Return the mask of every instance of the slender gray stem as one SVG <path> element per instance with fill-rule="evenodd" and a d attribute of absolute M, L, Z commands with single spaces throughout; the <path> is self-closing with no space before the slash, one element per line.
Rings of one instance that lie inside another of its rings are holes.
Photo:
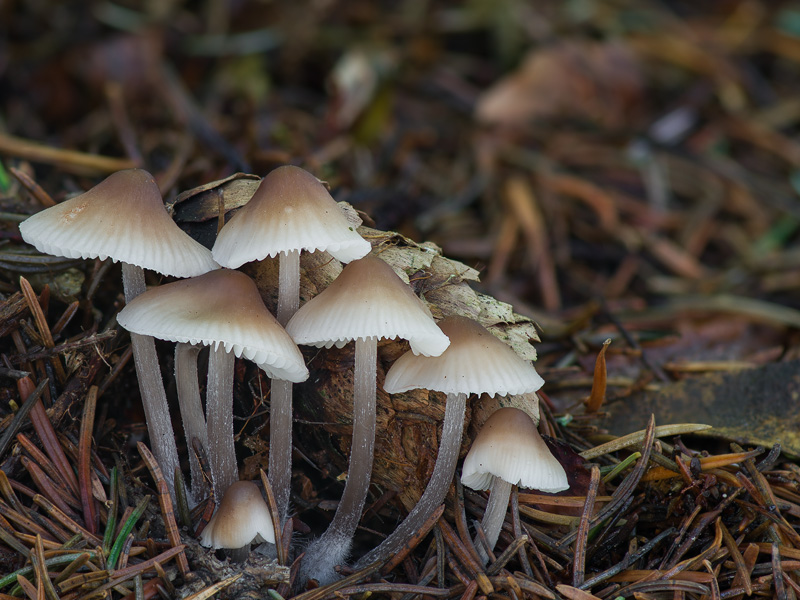
<path fill-rule="evenodd" d="M 377 561 L 383 561 L 395 554 L 411 539 L 443 501 L 451 484 L 459 454 L 467 396 L 466 394 L 448 394 L 447 396 L 441 440 L 434 469 L 428 484 L 422 496 L 403 522 L 378 546 L 362 557 L 356 564 L 355 569 L 362 568 Z"/>
<path fill-rule="evenodd" d="M 491 550 L 493 550 L 499 537 L 508 507 L 512 484 L 498 477 L 493 477 L 489 498 L 481 524 L 485 534 Z"/>
<path fill-rule="evenodd" d="M 146 291 L 146 284 L 143 269 L 135 265 L 121 262 L 123 282 L 123 287 L 126 303 L 130 303 L 134 299 Z"/>
<path fill-rule="evenodd" d="M 174 482 L 175 471 L 180 465 L 167 401 L 153 337 L 130 333 L 131 343 L 139 387 L 151 444 L 154 455 L 160 467 L 174 501 L 175 501 Z M 127 303 L 145 291 L 144 271 L 139 267 L 122 262 L 123 286 Z"/>
<path fill-rule="evenodd" d="M 279 253 L 279 291 L 277 313 L 277 319 L 284 328 L 289 320 L 299 308 L 300 257 L 300 253 L 297 249 L 292 251 Z"/>
<path fill-rule="evenodd" d="M 226 352 L 223 345 L 219 344 L 217 348 L 210 347 L 207 389 L 207 416 L 208 454 L 213 487 L 217 504 L 221 501 L 225 491 L 234 483 L 239 480 L 234 444 L 233 411 L 233 380 L 235 359 L 232 352 Z"/>
<path fill-rule="evenodd" d="M 270 414 L 270 434 L 269 477 L 274 493 L 279 516 L 283 525 L 288 516 L 291 484 L 292 462 L 292 396 L 293 390 L 291 381 L 272 380 L 271 387 Z M 299 264 L 300 251 L 291 251 L 279 253 L 279 290 L 277 318 L 283 327 L 299 308 Z"/>
<path fill-rule="evenodd" d="M 269 478 L 274 492 L 276 503 L 282 526 L 288 516 L 291 484 L 292 461 L 292 383 L 284 380 L 273 379 L 271 383 L 270 420 Z"/>
<path fill-rule="evenodd" d="M 347 560 L 355 531 L 359 523 L 367 495 L 372 470 L 376 416 L 376 394 L 377 338 L 358 338 L 355 347 L 354 412 L 352 445 L 346 485 L 334 518 L 325 533 L 307 547 L 300 571 L 300 580 L 316 579 L 322 585 L 336 579 L 335 566 Z"/>
<path fill-rule="evenodd" d="M 194 450 L 192 441 L 195 437 L 208 455 L 208 441 L 206 423 L 200 394 L 197 367 L 197 358 L 200 350 L 200 346 L 179 342 L 176 346 L 175 359 L 175 374 L 178 398 L 186 441 L 191 477 L 191 491 L 194 501 L 204 498 L 205 488 L 202 468 Z"/>
<path fill-rule="evenodd" d="M 376 392 L 377 342 L 376 338 L 358 338 L 355 345 L 354 409 L 353 434 L 347 481 L 338 509 L 329 529 L 339 531 L 350 537 L 355 533 L 367 496 L 372 470 L 375 434 L 376 412 Z"/>

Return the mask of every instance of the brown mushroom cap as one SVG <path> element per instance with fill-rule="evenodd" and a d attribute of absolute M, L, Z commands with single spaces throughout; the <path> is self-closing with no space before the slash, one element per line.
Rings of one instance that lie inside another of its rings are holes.
<path fill-rule="evenodd" d="M 237 268 L 247 262 L 259 260 L 293 250 L 326 251 L 345 264 L 370 252 L 371 245 L 360 236 L 348 222 L 334 200 L 319 180 L 308 172 L 298 167 L 287 165 L 275 169 L 265 177 L 248 203 L 238 211 L 220 231 L 213 249 L 213 256 L 220 264 L 230 268 Z"/>
<path fill-rule="evenodd" d="M 480 324 L 470 318 L 459 316 L 449 316 L 437 324 L 450 341 L 450 346 L 438 357 L 421 357 L 409 352 L 400 357 L 387 372 L 384 387 L 385 392 L 393 394 L 419 388 L 449 393 L 504 395 L 529 393 L 537 390 L 545 383 L 531 364 L 521 358 L 508 346 L 498 339 Z"/>
<path fill-rule="evenodd" d="M 487 420 L 473 442 L 472 446 L 464 461 L 461 480 L 464 485 L 477 490 L 489 489 L 494 475 L 514 485 L 549 492 L 563 491 L 569 487 L 563 466 L 553 457 L 529 415 L 520 409 L 506 407 L 496 411 Z"/>
<path fill-rule="evenodd" d="M 20 231 L 24 240 L 44 253 L 72 258 L 108 258 L 177 277 L 195 276 L 218 268 L 209 251 L 176 226 L 165 209 L 160 192 L 152 175 L 140 168 L 116 172 L 85 193 L 35 214 L 20 224 Z"/>
<path fill-rule="evenodd" d="M 232 549 L 244 547 L 254 541 L 275 543 L 274 529 L 269 509 L 257 485 L 249 481 L 238 481 L 231 485 L 225 493 L 217 510 L 201 534 L 201 544 L 206 547 Z"/>
<path fill-rule="evenodd" d="M 297 382 L 303 381 L 309 376 L 302 355 L 296 345 L 264 305 L 255 283 L 241 272 L 225 269 L 219 269 L 191 279 L 186 279 L 153 288 L 131 301 L 118 315 L 118 322 L 129 331 L 170 341 L 218 346 L 222 344 L 227 351 L 254 362 L 271 377 Z"/>
<path fill-rule="evenodd" d="M 449 344 L 449 340 L 435 324 L 427 307 L 384 261 L 374 256 L 368 256 L 347 264 L 340 275 L 322 292 L 307 302 L 290 320 L 286 329 L 297 343 L 322 347 L 342 346 L 349 341 L 361 338 L 403 338 L 409 341 L 413 352 L 430 356 L 440 355 Z"/>

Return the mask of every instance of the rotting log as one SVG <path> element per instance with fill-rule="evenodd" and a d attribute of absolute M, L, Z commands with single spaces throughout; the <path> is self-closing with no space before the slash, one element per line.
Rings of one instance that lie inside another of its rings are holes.
<path fill-rule="evenodd" d="M 523 358 L 534 361 L 536 354 L 533 342 L 539 341 L 533 320 L 514 313 L 511 306 L 474 290 L 472 284 L 479 282 L 479 272 L 461 263 L 443 257 L 439 247 L 429 242 L 417 243 L 397 233 L 380 231 L 363 225 L 358 212 L 346 203 L 339 203 L 342 210 L 359 233 L 373 245 L 373 251 L 389 264 L 427 304 L 436 320 L 453 313 L 474 318 L 507 343 Z M 396 491 L 400 500 L 407 509 L 414 505 L 423 492 L 434 466 L 445 405 L 445 395 L 420 389 L 391 396 L 379 387 L 391 363 L 410 348 L 406 342 L 383 340 L 379 344 L 377 431 L 373 482 L 385 489 Z M 301 422 L 298 428 L 315 437 L 320 446 L 331 449 L 323 459 L 334 476 L 346 469 L 351 433 L 353 348 L 351 344 L 341 349 L 303 348 L 311 373 L 307 382 L 295 386 L 295 418 Z M 195 238 L 210 246 L 216 233 L 220 211 L 225 211 L 227 221 L 237 208 L 245 203 L 259 182 L 255 175 L 239 174 L 183 192 L 177 197 L 172 207 L 177 222 Z M 340 273 L 342 265 L 325 252 L 302 253 L 300 300 L 302 304 L 327 287 Z M 475 430 L 469 423 L 481 424 L 499 406 L 518 406 L 538 419 L 538 402 L 535 394 L 525 397 L 472 399 L 467 411 L 462 453 L 466 452 Z M 278 261 L 269 259 L 246 265 L 241 269 L 254 278 L 268 308 L 274 313 L 277 306 Z M 257 467 L 257 461 L 245 461 L 244 474 Z M 245 440 L 252 449 L 260 446 L 256 440 Z M 303 422 L 316 424 L 303 429 Z"/>

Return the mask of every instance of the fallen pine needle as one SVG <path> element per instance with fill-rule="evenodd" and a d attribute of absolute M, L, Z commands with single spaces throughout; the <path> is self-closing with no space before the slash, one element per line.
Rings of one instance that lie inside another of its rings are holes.
<path fill-rule="evenodd" d="M 645 439 L 645 430 L 641 430 L 624 436 L 579 453 L 581 457 L 588 460 L 640 443 Z M 673 425 L 656 426 L 654 435 L 656 438 L 677 435 L 682 435 L 711 429 L 712 425 L 700 424 L 671 424 Z"/>
<path fill-rule="evenodd" d="M 735 453 L 698 458 L 700 465 L 701 471 L 705 472 L 711 469 L 715 469 L 740 463 L 756 455 L 760 454 L 760 451 Z M 679 477 L 679 473 L 657 465 L 652 468 L 643 476 L 642 481 L 655 481 Z M 683 461 L 685 465 L 687 461 Z"/>

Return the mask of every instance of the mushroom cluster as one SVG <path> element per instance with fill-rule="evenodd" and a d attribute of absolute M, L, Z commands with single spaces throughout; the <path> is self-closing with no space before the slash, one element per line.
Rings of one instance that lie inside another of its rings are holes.
<path fill-rule="evenodd" d="M 306 303 L 288 323 L 287 330 L 298 343 L 322 347 L 341 346 L 355 339 L 353 440 L 347 480 L 342 497 L 333 520 L 324 534 L 307 547 L 299 575 L 301 582 L 311 578 L 325 585 L 337 577 L 334 567 L 347 559 L 367 495 L 372 468 L 376 417 L 376 390 L 377 340 L 400 337 L 409 340 L 412 353 L 438 357 L 449 346 L 449 339 L 435 324 L 427 307 L 381 258 L 369 256 L 350 263 L 330 286 Z"/>
<path fill-rule="evenodd" d="M 387 372 L 383 390 L 391 394 L 401 393 L 413 389 L 422 388 L 447 394 L 441 440 L 433 473 L 421 498 L 403 522 L 377 547 L 360 559 L 359 566 L 365 566 L 377 560 L 384 560 L 400 550 L 443 501 L 453 477 L 459 452 L 467 397 L 472 394 L 485 394 L 491 397 L 523 394 L 537 391 L 545 383 L 531 364 L 522 359 L 509 347 L 472 319 L 453 315 L 442 320 L 438 325 L 450 341 L 450 346 L 438 357 L 417 356 L 412 351 L 400 357 Z"/>
<path fill-rule="evenodd" d="M 122 263 L 122 276 L 126 303 L 145 292 L 144 268 L 175 277 L 191 277 L 200 275 L 218 268 L 209 251 L 181 230 L 166 211 L 157 185 L 152 175 L 142 169 L 131 169 L 114 173 L 89 191 L 29 217 L 19 227 L 23 239 L 41 252 L 71 258 L 110 260 Z M 139 386 L 152 447 L 174 498 L 174 478 L 179 462 L 166 396 L 153 338 L 146 335 L 131 334 L 131 342 Z"/>
<path fill-rule="evenodd" d="M 250 200 L 222 227 L 210 252 L 173 224 L 152 176 L 137 169 L 116 173 L 86 193 L 32 216 L 19 227 L 25 240 L 44 253 L 122 261 L 126 303 L 117 321 L 130 332 L 151 442 L 174 497 L 174 476 L 180 465 L 153 338 L 176 342 L 175 376 L 191 474 L 191 499 L 198 502 L 208 493 L 196 451 L 208 454 L 212 497 L 221 503 L 201 537 L 203 545 L 239 549 L 233 555 L 243 559 L 253 539 L 274 542 L 271 518 L 257 485 L 239 480 L 233 429 L 233 378 L 235 358 L 251 360 L 271 379 L 269 481 L 276 503 L 275 523 L 282 527 L 289 514 L 292 448 L 292 386 L 310 375 L 297 344 L 329 348 L 354 342 L 353 431 L 347 479 L 336 513 L 326 531 L 308 545 L 298 571 L 298 582 L 328 583 L 338 577 L 336 567 L 348 561 L 353 538 L 365 504 L 372 471 L 375 437 L 378 340 L 400 338 L 407 340 L 411 350 L 397 360 L 386 374 L 383 390 L 391 395 L 419 388 L 447 394 L 441 439 L 432 477 L 418 504 L 390 537 L 358 561 L 359 567 L 396 553 L 441 504 L 451 484 L 459 456 L 466 403 L 469 395 L 510 395 L 534 393 L 544 382 L 531 365 L 474 320 L 452 314 L 437 324 L 426 305 L 350 225 L 322 182 L 299 167 L 283 166 L 265 176 Z M 543 458 L 551 476 L 544 483 L 509 467 L 512 457 L 528 446 L 540 452 L 544 447 L 534 425 L 501 408 L 492 419 L 505 423 L 523 437 L 514 444 L 482 432 L 464 463 L 463 483 L 492 491 L 482 527 L 493 546 L 505 514 L 511 485 L 537 486 L 546 492 L 565 488 L 563 469 L 554 458 Z M 337 279 L 300 307 L 300 252 L 326 252 L 345 265 Z M 275 317 L 268 311 L 253 280 L 236 269 L 246 263 L 277 256 L 279 261 L 278 309 Z M 142 267 L 181 279 L 145 290 Z M 199 349 L 209 347 L 208 374 L 204 407 L 197 363 Z M 246 510 L 249 532 L 235 531 L 231 514 Z M 487 474 L 490 459 L 501 464 L 500 473 Z M 483 432 L 497 431 L 499 426 L 490 419 Z"/>
<path fill-rule="evenodd" d="M 222 266 L 235 269 L 248 262 L 262 260 L 268 257 L 279 256 L 279 279 L 277 320 L 284 328 L 299 306 L 300 252 L 326 251 L 343 264 L 362 257 L 370 251 L 370 244 L 351 227 L 322 183 L 311 174 L 295 166 L 287 165 L 273 170 L 261 182 L 251 198 L 220 231 L 212 250 L 215 260 Z M 274 490 L 279 513 L 283 523 L 288 513 L 291 476 L 292 380 L 273 377 L 271 391 L 269 477 Z"/>
<path fill-rule="evenodd" d="M 233 411 L 233 385 L 234 355 L 255 362 L 270 378 L 294 382 L 304 381 L 309 374 L 299 349 L 265 306 L 255 284 L 247 275 L 235 270 L 221 269 L 195 278 L 178 281 L 154 288 L 137 297 L 118 314 L 118 322 L 129 331 L 183 344 L 210 346 L 206 407 L 206 446 L 215 498 L 221 498 L 226 490 L 239 479 L 234 446 Z M 178 372 L 176 377 L 182 382 L 181 391 L 186 387 L 193 387 L 191 397 L 180 401 L 182 410 L 185 405 L 198 421 L 186 427 L 187 445 L 191 448 L 193 431 L 197 431 L 202 443 L 202 407 L 196 406 L 200 394 L 196 392 L 197 380 L 187 382 L 184 373 Z M 183 368 L 183 362 L 178 362 L 175 370 Z M 192 479 L 193 490 L 198 481 Z"/>

